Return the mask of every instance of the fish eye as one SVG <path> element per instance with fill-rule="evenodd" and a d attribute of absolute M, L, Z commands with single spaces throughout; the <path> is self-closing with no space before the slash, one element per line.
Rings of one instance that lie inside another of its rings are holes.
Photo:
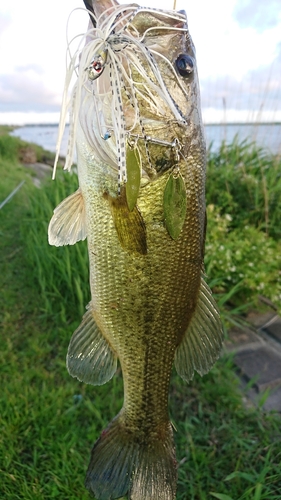
<path fill-rule="evenodd" d="M 180 54 L 176 60 L 175 63 L 176 67 L 178 71 L 181 76 L 186 77 L 190 75 L 193 72 L 194 68 L 194 61 L 192 57 L 187 54 Z"/>

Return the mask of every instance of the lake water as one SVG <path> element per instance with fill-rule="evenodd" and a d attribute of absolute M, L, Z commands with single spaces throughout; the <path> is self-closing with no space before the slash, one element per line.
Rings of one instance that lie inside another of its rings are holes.
<path fill-rule="evenodd" d="M 249 139 L 251 141 L 255 141 L 257 145 L 262 147 L 274 154 L 281 154 L 281 124 L 224 124 L 222 125 L 205 125 L 206 138 L 208 147 L 212 143 L 212 150 L 215 151 L 219 148 L 223 140 L 230 144 L 238 133 L 239 140 Z M 56 148 L 57 135 L 58 131 L 58 125 L 30 125 L 15 129 L 10 135 L 17 136 L 26 141 L 35 143 L 50 151 L 55 152 Z M 68 127 L 67 125 L 62 143 L 61 152 L 61 156 L 65 156 L 67 151 L 67 141 Z"/>

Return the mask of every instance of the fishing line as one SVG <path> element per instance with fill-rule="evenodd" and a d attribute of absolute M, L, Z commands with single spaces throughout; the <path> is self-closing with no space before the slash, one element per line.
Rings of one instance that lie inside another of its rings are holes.
<path fill-rule="evenodd" d="M 122 104 L 121 82 L 120 83 L 119 73 L 121 73 L 120 68 L 115 58 L 111 48 L 108 46 L 109 57 L 110 55 L 111 63 L 114 68 L 114 77 L 110 71 L 110 83 L 112 87 L 113 105 L 113 111 L 112 116 L 116 142 L 117 149 L 118 171 L 118 193 L 120 194 L 121 183 L 126 182 L 127 176 L 126 177 L 125 134 L 125 122 L 123 108 Z M 117 111 L 116 116 L 114 111 Z"/>
<path fill-rule="evenodd" d="M 175 13 L 172 11 L 165 10 L 161 9 L 151 8 L 147 7 L 137 6 L 138 7 L 129 22 L 132 22 L 133 20 L 139 12 L 150 13 L 154 13 L 162 15 L 163 13 L 163 17 L 164 17 L 176 20 L 181 20 L 181 19 L 185 20 L 185 16 L 180 14 L 181 13 Z M 126 30 L 128 26 L 126 24 Z M 124 9 L 127 10 L 127 9 L 128 8 Z M 173 29 L 172 26 L 171 29 Z"/>
<path fill-rule="evenodd" d="M 134 83 L 132 86 L 133 79 L 130 64 L 128 63 L 128 59 L 126 55 L 125 54 L 125 59 L 127 63 L 128 69 L 128 76 L 126 72 L 125 73 L 125 79 L 128 79 L 128 81 L 130 88 L 131 93 L 128 92 L 126 85 L 124 80 L 123 79 L 124 85 L 124 90 L 129 101 L 134 111 L 134 120 L 132 125 L 131 128 L 127 129 L 126 132 L 127 133 L 135 129 L 136 126 L 139 121 L 140 116 L 138 102 L 136 96 Z"/>
<path fill-rule="evenodd" d="M 152 80 L 149 78 L 150 83 L 156 91 L 156 95 L 153 95 L 152 91 L 149 88 L 144 82 L 140 82 L 134 81 L 132 77 L 131 78 L 132 90 L 134 94 L 138 93 L 139 96 L 144 100 L 151 106 L 151 104 L 155 111 L 158 115 L 159 113 L 164 115 L 164 110 L 156 100 L 159 95 L 158 89 Z M 138 73 L 145 78 L 147 76 L 145 71 L 143 67 L 138 65 L 139 60 L 137 64 L 131 60 L 130 63 L 132 63 L 128 66 L 131 72 L 131 66 L 135 68 Z M 139 86 L 143 87 L 142 91 L 137 87 Z M 146 93 L 148 97 L 144 94 Z"/>
<path fill-rule="evenodd" d="M 70 42 L 68 36 L 70 18 L 74 11 L 79 10 L 85 11 L 85 9 L 77 8 L 72 11 L 68 17 L 66 28 L 66 40 L 67 44 L 66 57 L 66 73 L 64 86 L 62 100 L 59 123 L 58 135 L 56 147 L 56 153 L 53 171 L 52 179 L 55 179 L 57 165 L 59 158 L 62 140 L 66 124 L 68 109 L 69 111 L 69 120 L 70 120 L 67 151 L 65 167 L 69 171 L 73 160 L 75 141 L 75 129 L 73 117 L 75 102 L 75 85 L 70 97 L 69 99 L 68 94 L 73 73 L 76 72 L 76 61 L 80 52 L 80 46 L 85 38 L 85 34 L 81 35 L 76 35 Z M 81 36 L 81 39 L 78 48 L 72 56 L 70 47 L 74 40 L 75 40 Z M 68 56 L 70 60 L 68 64 L 67 62 Z"/>
<path fill-rule="evenodd" d="M 143 34 L 139 40 L 139 42 L 143 42 L 147 34 L 148 33 L 152 31 L 166 30 L 167 31 L 174 31 L 187 32 L 187 28 L 180 28 L 168 26 L 155 26 L 157 27 L 153 27 L 147 28 L 147 29 Z"/>
<path fill-rule="evenodd" d="M 133 6 L 119 6 L 112 11 L 112 8 L 108 8 L 99 17 L 98 22 L 104 15 L 105 20 L 100 22 L 100 29 L 105 31 L 105 38 L 109 38 L 110 34 L 114 33 L 117 28 L 119 24 L 124 23 L 125 20 L 130 17 L 131 13 L 129 11 L 126 15 L 126 11 L 135 10 L 136 6 L 132 5 Z M 110 16 L 106 15 L 111 12 Z M 121 18 L 121 13 L 123 15 Z"/>
<path fill-rule="evenodd" d="M 146 155 L 147 156 L 148 164 L 152 174 L 156 171 L 153 167 L 149 150 L 147 142 L 145 138 L 146 138 L 146 134 L 142 119 L 141 117 L 140 110 L 138 103 L 138 100 L 136 95 L 136 91 L 137 89 L 135 85 L 132 85 L 131 89 L 133 94 L 134 100 L 135 101 L 136 119 L 139 123 L 144 139 L 144 143 Z M 128 65 L 129 73 L 129 77 L 131 77 L 131 81 L 133 81 L 132 76 L 131 69 L 130 65 Z M 125 131 L 130 135 L 130 130 Z M 135 128 L 131 128 L 132 131 Z"/>
<path fill-rule="evenodd" d="M 131 59 L 128 57 L 129 62 L 134 66 L 136 70 L 139 74 L 155 92 L 156 96 L 152 100 L 157 99 L 157 103 L 155 104 L 155 108 L 156 112 L 160 111 L 162 115 L 165 113 L 159 102 L 159 96 L 164 102 L 166 101 L 165 96 L 161 88 L 157 84 L 153 82 L 152 78 L 148 75 L 147 70 L 143 67 L 137 51 L 135 47 L 132 47 Z M 147 92 L 150 96 L 150 92 L 144 82 L 134 82 L 130 83 L 135 87 L 136 91 L 151 105 L 151 103 L 145 96 L 137 87 L 141 85 Z M 153 73 L 156 66 L 152 64 L 150 64 Z M 157 82 L 157 75 L 154 74 L 155 78 Z M 145 53 L 142 55 L 146 55 Z M 150 63 L 152 62 L 148 60 Z"/>
<path fill-rule="evenodd" d="M 148 83 L 150 82 L 151 86 L 155 86 L 156 91 L 168 106 L 175 116 L 178 121 L 185 124 L 185 121 L 174 104 L 168 91 L 166 86 L 163 81 L 160 71 L 158 69 L 157 64 L 152 54 L 147 47 L 143 45 L 136 40 L 132 39 L 132 44 L 136 45 L 140 50 L 149 64 L 150 68 L 152 71 L 157 82 L 160 86 L 160 89 L 157 85 L 153 84 L 151 78 L 147 77 L 145 74 L 141 73 Z M 147 72 L 144 70 L 146 74 Z"/>
<path fill-rule="evenodd" d="M 177 80 L 178 83 L 181 89 L 187 98 L 188 100 L 189 98 L 187 91 L 184 88 L 181 82 L 177 73 L 176 72 L 174 67 L 170 61 L 162 54 L 158 52 L 151 49 L 150 49 L 152 53 L 162 58 L 170 68 L 172 71 Z"/>

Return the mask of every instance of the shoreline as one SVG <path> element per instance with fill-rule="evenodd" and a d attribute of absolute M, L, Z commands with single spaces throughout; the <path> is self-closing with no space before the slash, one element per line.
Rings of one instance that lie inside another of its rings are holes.
<path fill-rule="evenodd" d="M 203 123 L 204 127 L 209 127 L 209 126 L 213 127 L 218 126 L 218 127 L 239 126 L 281 126 L 281 121 L 268 122 L 266 121 L 260 121 L 238 122 L 226 122 L 222 121 L 220 122 L 215 122 Z M 37 123 L 15 124 L 12 125 L 0 124 L 0 128 L 5 128 L 13 130 L 20 128 L 24 128 L 26 127 L 30 128 L 37 127 L 58 127 L 60 123 L 53 123 L 55 122 L 47 123 L 42 123 Z M 66 127 L 69 127 L 69 123 L 66 123 Z"/>

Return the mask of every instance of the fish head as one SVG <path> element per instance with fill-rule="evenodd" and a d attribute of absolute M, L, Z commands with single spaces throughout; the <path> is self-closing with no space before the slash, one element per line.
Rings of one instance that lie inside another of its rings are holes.
<path fill-rule="evenodd" d="M 188 29 L 187 18 L 185 11 L 166 11 L 142 7 L 135 4 L 119 5 L 116 1 L 106 0 L 85 0 L 90 17 L 90 21 L 86 44 L 80 56 L 80 87 L 84 105 L 80 107 L 80 120 L 89 140 L 102 159 L 118 169 L 120 182 L 127 182 L 125 152 L 127 145 L 139 148 L 143 171 L 150 179 L 158 176 L 177 162 L 179 151 L 186 156 L 190 148 L 198 142 L 204 148 L 204 137 L 201 117 L 199 87 L 196 63 L 195 49 Z"/>

